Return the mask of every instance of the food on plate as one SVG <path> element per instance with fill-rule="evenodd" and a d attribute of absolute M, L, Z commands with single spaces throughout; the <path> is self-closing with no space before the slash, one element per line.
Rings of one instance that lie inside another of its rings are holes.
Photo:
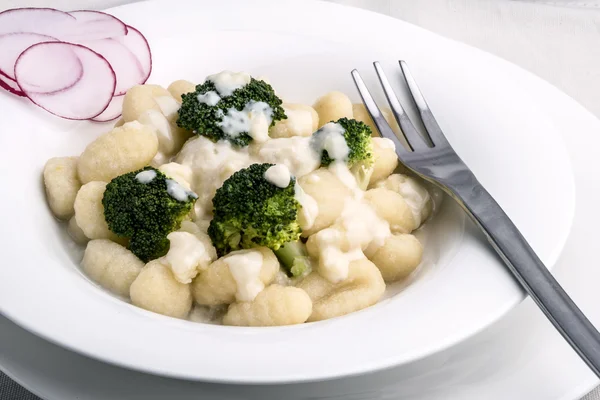
<path fill-rule="evenodd" d="M 387 285 L 408 278 L 420 265 L 425 248 L 413 233 L 433 216 L 435 195 L 417 178 L 400 173 L 393 141 L 373 136 L 372 121 L 343 93 L 331 92 L 318 99 L 313 106 L 283 102 L 268 82 L 241 72 L 224 71 L 207 77 L 201 85 L 178 79 L 166 88 L 153 84 L 134 85 L 121 96 L 122 109 L 112 110 L 123 115 L 113 128 L 90 143 L 79 157 L 61 157 L 48 160 L 43 173 L 48 203 L 53 214 L 68 225 L 67 230 L 75 242 L 86 247 L 81 267 L 93 281 L 144 309 L 172 317 L 236 326 L 270 326 L 291 325 L 343 316 L 376 304 L 383 296 Z"/>
<path fill-rule="evenodd" d="M 68 12 L 47 8 L 18 8 L 0 12 L 0 87 L 17 96 L 26 97 L 35 104 L 55 115 L 68 119 L 82 120 L 86 119 L 103 122 L 118 118 L 121 113 L 123 96 L 133 86 L 145 83 L 151 74 L 152 62 L 150 47 L 141 32 L 111 15 L 97 11 L 83 10 Z"/>

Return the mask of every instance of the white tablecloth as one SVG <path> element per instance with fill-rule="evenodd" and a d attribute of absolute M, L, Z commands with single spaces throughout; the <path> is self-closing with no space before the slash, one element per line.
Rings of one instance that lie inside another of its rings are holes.
<path fill-rule="evenodd" d="M 328 0 L 333 2 L 361 7 L 402 19 L 443 35 L 469 44 L 504 58 L 542 77 L 562 90 L 600 117 L 600 33 L 600 0 L 530 0 L 526 1 L 502 0 Z M 65 9 L 100 9 L 136 1 L 132 0 L 0 0 L 0 11 L 9 8 L 26 6 L 41 6 Z M 0 373 L 0 399 L 34 400 L 35 396 L 30 395 Z M 584 400 L 600 400 L 600 389 L 588 395 Z"/>

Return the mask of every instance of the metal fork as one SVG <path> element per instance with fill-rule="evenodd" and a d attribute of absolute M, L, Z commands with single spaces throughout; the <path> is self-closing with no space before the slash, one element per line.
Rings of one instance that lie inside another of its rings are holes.
<path fill-rule="evenodd" d="M 571 299 L 540 260 L 523 236 L 498 204 L 479 182 L 475 176 L 453 149 L 438 125 L 431 110 L 404 61 L 399 61 L 401 73 L 408 87 L 428 136 L 427 140 L 421 136 L 407 115 L 389 83 L 379 62 L 375 62 L 374 66 L 388 101 L 409 147 L 404 147 L 381 113 L 360 75 L 356 69 L 352 71 L 352 76 L 366 108 L 383 137 L 390 139 L 395 143 L 397 156 L 402 163 L 414 173 L 442 189 L 458 202 L 485 235 L 489 242 L 505 263 L 510 271 L 557 329 L 595 374 L 600 377 L 600 334 Z"/>

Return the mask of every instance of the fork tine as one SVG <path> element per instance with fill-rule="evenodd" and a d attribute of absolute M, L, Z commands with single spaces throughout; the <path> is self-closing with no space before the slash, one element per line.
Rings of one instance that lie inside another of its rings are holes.
<path fill-rule="evenodd" d="M 408 87 L 415 104 L 419 110 L 423 124 L 425 127 L 433 145 L 435 146 L 448 143 L 446 138 L 434 117 L 426 101 L 415 80 L 409 70 L 406 61 L 400 60 L 399 62 L 402 74 Z"/>
<path fill-rule="evenodd" d="M 408 153 L 405 147 L 396 135 L 383 116 L 361 77 L 358 71 L 355 68 L 351 73 L 356 86 L 367 110 L 382 136 L 393 141 L 398 155 L 404 154 Z"/>
<path fill-rule="evenodd" d="M 386 97 L 394 115 L 408 143 L 412 150 L 420 150 L 429 148 L 424 139 L 418 132 L 410 120 L 404 109 L 400 103 L 387 78 L 379 62 L 375 62 L 373 63 Z"/>

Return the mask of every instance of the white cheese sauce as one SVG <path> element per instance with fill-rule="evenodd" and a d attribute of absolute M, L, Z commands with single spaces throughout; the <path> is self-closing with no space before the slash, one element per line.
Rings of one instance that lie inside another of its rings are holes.
<path fill-rule="evenodd" d="M 136 174 L 135 179 L 139 182 L 143 184 L 147 184 L 151 182 L 155 179 L 157 175 L 156 171 L 152 170 L 146 170 Z"/>
<path fill-rule="evenodd" d="M 173 198 L 179 201 L 183 202 L 188 201 L 190 197 L 193 198 L 199 198 L 195 193 L 185 189 L 183 186 L 173 179 L 166 179 L 167 193 Z"/>
<path fill-rule="evenodd" d="M 277 164 L 270 167 L 265 171 L 264 176 L 265 180 L 274 185 L 280 188 L 286 188 L 290 184 L 291 176 L 289 169 L 285 165 L 281 164 Z"/>
<path fill-rule="evenodd" d="M 227 135 L 234 138 L 243 133 L 247 133 L 251 137 L 258 142 L 266 142 L 269 138 L 268 133 L 272 118 L 273 110 L 267 103 L 261 102 L 249 101 L 241 111 L 234 108 L 228 109 L 226 114 L 220 109 L 217 115 L 223 119 L 217 124 L 223 131 Z"/>
<path fill-rule="evenodd" d="M 168 117 L 174 115 L 179 110 L 180 106 L 179 102 L 170 96 L 161 96 L 153 98 L 162 112 L 162 114 Z"/>
<path fill-rule="evenodd" d="M 246 250 L 236 252 L 231 255 L 224 258 L 224 261 L 228 266 L 237 286 L 236 297 L 237 301 L 251 302 L 265 287 L 260 278 L 260 272 L 262 267 L 263 257 L 261 252 L 257 250 Z"/>
<path fill-rule="evenodd" d="M 206 268 L 211 261 L 211 259 L 202 242 L 194 235 L 188 232 L 171 232 L 167 237 L 170 242 L 170 247 L 168 253 L 161 259 L 161 263 L 167 266 L 171 269 L 176 280 L 185 284 L 191 283 L 192 279 L 195 278 L 199 270 Z"/>
<path fill-rule="evenodd" d="M 208 105 L 211 106 L 215 106 L 221 99 L 217 92 L 213 91 L 209 91 L 203 94 L 199 94 L 197 97 L 199 103 L 203 103 Z"/>
<path fill-rule="evenodd" d="M 338 123 L 329 122 L 321 127 L 312 138 L 312 144 L 314 149 L 320 154 L 324 151 L 327 151 L 328 155 L 331 159 L 343 161 L 347 160 L 350 150 L 345 140 L 344 135 L 345 129 Z"/>
<path fill-rule="evenodd" d="M 311 145 L 311 137 L 296 137 L 286 138 L 271 139 L 262 144 L 255 150 L 256 156 L 261 162 L 276 164 L 284 164 L 296 178 L 309 174 L 319 168 L 321 161 L 320 155 L 315 151 Z"/>
<path fill-rule="evenodd" d="M 342 213 L 332 227 L 324 229 L 316 234 L 317 245 L 319 249 L 319 273 L 328 280 L 334 283 L 342 281 L 348 277 L 350 263 L 354 260 L 365 257 L 363 251 L 369 248 L 370 252 L 383 245 L 387 237 L 391 235 L 389 224 L 377 215 L 370 205 L 360 198 L 347 198 Z"/>
<path fill-rule="evenodd" d="M 240 88 L 250 83 L 251 79 L 250 75 L 244 72 L 239 72 L 237 73 L 229 71 L 222 71 L 222 72 L 208 76 L 207 80 L 211 81 L 215 86 L 217 93 L 222 97 L 230 96 L 235 90 Z"/>

